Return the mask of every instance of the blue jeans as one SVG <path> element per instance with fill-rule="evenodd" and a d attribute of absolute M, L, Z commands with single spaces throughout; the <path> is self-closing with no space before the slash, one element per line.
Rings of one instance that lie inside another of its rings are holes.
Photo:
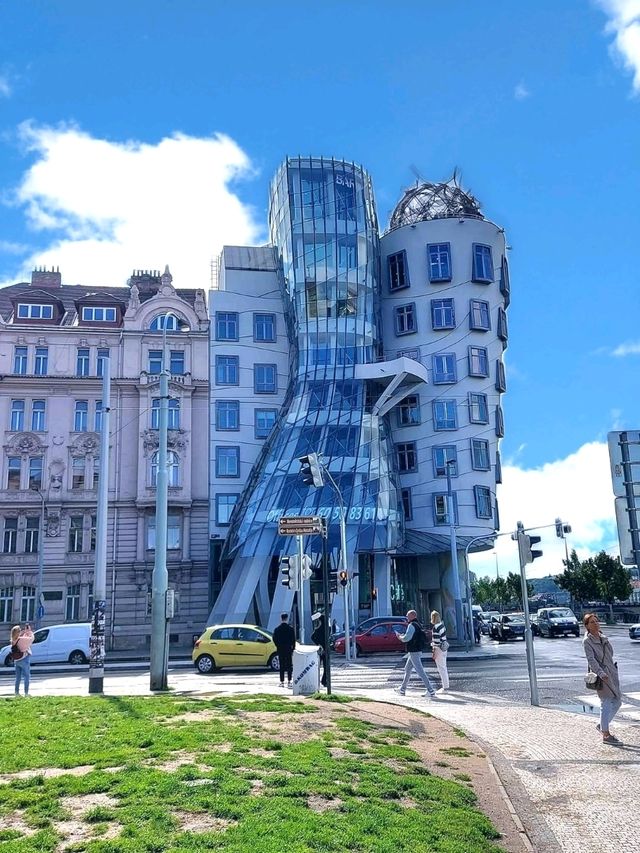
<path fill-rule="evenodd" d="M 622 703 L 621 699 L 610 697 L 601 698 L 600 722 L 601 732 L 609 732 L 609 726 L 611 722 L 620 708 Z"/>
<path fill-rule="evenodd" d="M 17 696 L 19 693 L 20 683 L 22 679 L 24 683 L 24 692 L 27 696 L 29 692 L 30 676 L 30 655 L 25 655 L 19 660 L 14 662 L 15 668 L 15 692 Z"/>
<path fill-rule="evenodd" d="M 423 666 L 421 658 L 421 652 L 408 652 L 406 660 L 404 678 L 400 689 L 403 693 L 405 691 L 410 679 L 413 668 L 422 680 L 428 693 L 433 695 L 435 691 Z"/>

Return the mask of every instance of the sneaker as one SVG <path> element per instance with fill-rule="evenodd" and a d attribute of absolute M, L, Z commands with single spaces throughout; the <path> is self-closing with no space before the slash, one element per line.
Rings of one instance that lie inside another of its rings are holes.
<path fill-rule="evenodd" d="M 596 726 L 596 730 L 599 732 L 601 732 L 601 728 L 600 724 L 597 724 Z"/>
<path fill-rule="evenodd" d="M 401 688 L 394 688 L 394 692 L 402 696 L 406 695 L 405 694 L 405 690 L 404 690 Z"/>
<path fill-rule="evenodd" d="M 449 689 L 442 687 L 436 690 L 437 695 L 438 694 L 447 694 Z"/>
<path fill-rule="evenodd" d="M 432 692 L 426 691 L 421 695 L 425 698 L 427 698 L 430 700 L 435 700 L 437 697 L 435 692 Z"/>
<path fill-rule="evenodd" d="M 281 688 L 285 688 L 283 687 L 285 686 L 283 681 L 279 682 L 279 684 L 280 689 Z"/>
<path fill-rule="evenodd" d="M 609 734 L 608 736 L 603 737 L 603 744 L 619 745 L 623 745 L 621 741 L 613 735 Z"/>
<path fill-rule="evenodd" d="M 293 685 L 292 686 L 292 681 L 289 680 L 287 684 L 287 688 L 289 688 L 291 689 Z"/>

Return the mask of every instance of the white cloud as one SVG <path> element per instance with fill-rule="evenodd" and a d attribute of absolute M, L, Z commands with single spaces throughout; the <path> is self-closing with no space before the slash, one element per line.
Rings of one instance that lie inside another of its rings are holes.
<path fill-rule="evenodd" d="M 514 531 L 519 520 L 527 527 L 553 525 L 557 516 L 573 527 L 567 539 L 569 550 L 575 548 L 582 560 L 602 549 L 618 553 L 613 494 L 609 464 L 607 443 L 592 442 L 582 446 L 570 456 L 535 469 L 524 469 L 511 465 L 503 467 L 503 485 L 499 487 L 498 496 L 500 509 L 501 533 Z M 538 577 L 563 571 L 562 560 L 566 558 L 564 541 L 557 538 L 553 526 L 534 533 L 542 537 L 543 556 L 527 567 L 528 577 Z M 508 535 L 498 537 L 495 548 L 501 575 L 519 571 L 517 544 Z M 496 567 L 494 554 L 490 551 L 471 556 L 470 569 L 480 575 L 495 577 Z"/>
<path fill-rule="evenodd" d="M 620 357 L 624 357 L 630 355 L 640 355 L 640 341 L 635 342 L 630 342 L 618 345 L 611 353 L 613 356 Z"/>
<path fill-rule="evenodd" d="M 640 0 L 597 0 L 600 6 L 610 18 L 605 31 L 613 34 L 614 38 L 612 48 L 614 54 L 633 75 L 633 87 L 636 93 L 640 91 Z"/>
<path fill-rule="evenodd" d="M 30 229 L 51 234 L 47 248 L 33 253 L 11 280 L 22 278 L 36 265 L 59 265 L 65 283 L 122 285 L 134 268 L 162 268 L 168 262 L 177 287 L 209 287 L 211 261 L 225 243 L 254 244 L 260 235 L 251 211 L 228 186 L 233 180 L 252 177 L 253 169 L 247 156 L 233 140 L 221 134 L 201 139 L 176 133 L 152 145 L 136 141 L 114 142 L 93 137 L 74 126 L 41 127 L 28 123 L 20 127 L 21 141 L 37 157 L 15 192 L 14 204 L 23 208 Z"/>
<path fill-rule="evenodd" d="M 517 100 L 524 100 L 530 97 L 531 93 L 529 89 L 525 85 L 522 81 L 515 86 L 514 91 L 514 98 Z"/>
<path fill-rule="evenodd" d="M 7 77 L 3 75 L 0 75 L 0 97 L 10 97 L 12 93 L 12 89 Z"/>

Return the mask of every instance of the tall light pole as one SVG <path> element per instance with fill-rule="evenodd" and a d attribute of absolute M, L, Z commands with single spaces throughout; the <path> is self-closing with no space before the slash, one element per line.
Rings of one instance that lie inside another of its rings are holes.
<path fill-rule="evenodd" d="M 38 545 L 38 575 L 36 591 L 35 612 L 35 625 L 36 629 L 40 628 L 42 617 L 44 616 L 43 593 L 44 557 L 44 550 L 45 528 L 46 519 L 45 514 L 45 498 L 40 488 L 34 486 L 33 490 L 39 495 L 41 502 L 40 531 Z"/>
<path fill-rule="evenodd" d="M 450 547 L 452 576 L 456 619 L 456 623 L 464 629 L 461 601 L 459 572 L 457 548 L 457 541 L 455 511 L 451 477 L 451 468 L 456 464 L 455 460 L 447 460 L 446 466 L 447 486 L 447 503 L 450 528 Z"/>
<path fill-rule="evenodd" d="M 332 486 L 338 498 L 340 509 L 341 565 L 341 571 L 347 572 L 348 582 L 344 589 L 345 623 L 345 657 L 347 661 L 351 660 L 352 656 L 350 624 L 351 619 L 350 608 L 350 594 L 351 580 L 349 576 L 347 565 L 346 513 L 343 499 L 340 491 L 334 479 L 325 465 L 321 464 L 322 471 Z"/>

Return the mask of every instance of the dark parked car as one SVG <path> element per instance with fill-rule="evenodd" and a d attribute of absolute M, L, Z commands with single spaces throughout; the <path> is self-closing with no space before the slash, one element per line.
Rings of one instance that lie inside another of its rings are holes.
<path fill-rule="evenodd" d="M 534 636 L 539 636 L 540 632 L 538 622 L 538 613 L 530 614 L 530 619 L 532 634 Z"/>
<path fill-rule="evenodd" d="M 503 614 L 496 620 L 495 627 L 495 638 L 499 641 L 504 641 L 521 638 L 524 639 L 525 633 L 525 623 L 523 614 Z"/>
<path fill-rule="evenodd" d="M 487 635 L 491 635 L 491 624 L 494 617 L 498 619 L 500 615 L 499 611 L 484 611 L 482 619 L 481 629 L 481 633 Z"/>
<path fill-rule="evenodd" d="M 640 623 L 630 625 L 629 630 L 629 637 L 633 640 L 640 639 Z"/>
<path fill-rule="evenodd" d="M 538 610 L 538 625 L 540 636 L 545 637 L 566 636 L 571 634 L 577 638 L 580 633 L 579 624 L 577 619 L 571 609 L 566 607 L 549 607 Z"/>

